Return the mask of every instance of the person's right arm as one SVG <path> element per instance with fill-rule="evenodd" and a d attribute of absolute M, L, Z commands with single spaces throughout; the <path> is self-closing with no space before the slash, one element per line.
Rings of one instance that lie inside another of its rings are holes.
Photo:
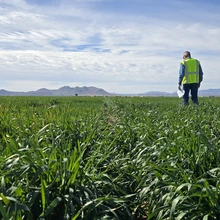
<path fill-rule="evenodd" d="M 201 65 L 199 65 L 199 86 L 202 81 L 203 79 L 203 71 Z"/>

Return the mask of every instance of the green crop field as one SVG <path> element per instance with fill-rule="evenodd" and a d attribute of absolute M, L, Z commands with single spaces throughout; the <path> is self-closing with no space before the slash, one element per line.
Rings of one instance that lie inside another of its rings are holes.
<path fill-rule="evenodd" d="M 215 97 L 209 98 L 200 98 L 200 106 L 194 106 L 182 107 L 181 99 L 162 97 L 19 97 L 0 97 L 0 219 L 9 220 L 33 219 L 44 220 L 83 220 L 130 220 L 153 219 L 164 220 L 168 219 L 205 220 L 220 219 L 220 99 Z"/>

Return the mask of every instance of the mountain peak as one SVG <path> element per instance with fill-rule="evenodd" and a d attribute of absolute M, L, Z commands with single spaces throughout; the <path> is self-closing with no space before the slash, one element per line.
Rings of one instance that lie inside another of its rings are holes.
<path fill-rule="evenodd" d="M 65 90 L 63 89 L 68 90 L 66 89 L 71 89 L 71 87 L 69 86 L 65 86 L 58 88 L 61 90 Z"/>

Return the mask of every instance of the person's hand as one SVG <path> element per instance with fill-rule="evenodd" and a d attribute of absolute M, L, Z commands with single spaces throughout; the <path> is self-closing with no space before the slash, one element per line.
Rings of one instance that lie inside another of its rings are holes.
<path fill-rule="evenodd" d="M 198 90 L 200 87 L 200 82 L 198 85 Z"/>
<path fill-rule="evenodd" d="M 178 90 L 182 91 L 181 85 L 179 85 L 178 88 Z"/>

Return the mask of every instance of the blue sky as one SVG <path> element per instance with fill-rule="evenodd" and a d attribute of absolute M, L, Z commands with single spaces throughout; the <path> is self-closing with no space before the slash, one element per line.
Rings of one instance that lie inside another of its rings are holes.
<path fill-rule="evenodd" d="M 139 93 L 156 90 L 170 92 L 177 91 L 179 65 L 181 61 L 183 52 L 187 50 L 191 51 L 192 56 L 200 60 L 204 73 L 204 80 L 200 89 L 220 88 L 220 77 L 218 72 L 220 68 L 220 46 L 219 42 L 220 30 L 220 2 L 216 0 L 199 0 L 114 0 L 0 0 L 0 52 L 1 74 L 0 88 L 12 91 L 27 91 L 36 90 L 41 88 L 56 89 L 67 85 L 72 87 L 79 86 L 95 86 L 104 89 L 109 92 L 124 93 Z"/>

